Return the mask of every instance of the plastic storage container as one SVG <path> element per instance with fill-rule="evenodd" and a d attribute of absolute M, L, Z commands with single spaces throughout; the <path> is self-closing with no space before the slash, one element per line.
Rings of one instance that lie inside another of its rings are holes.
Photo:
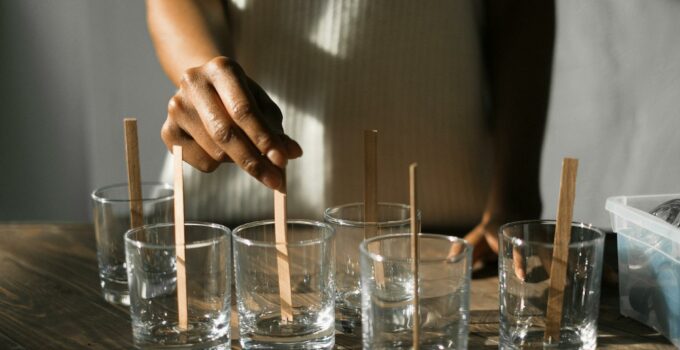
<path fill-rule="evenodd" d="M 608 198 L 605 206 L 610 215 L 612 228 L 618 235 L 618 254 L 620 294 L 620 310 L 623 315 L 640 321 L 664 334 L 676 347 L 680 348 L 680 229 L 648 213 L 664 201 L 676 198 L 680 198 L 680 194 L 668 195 L 622 196 Z"/>

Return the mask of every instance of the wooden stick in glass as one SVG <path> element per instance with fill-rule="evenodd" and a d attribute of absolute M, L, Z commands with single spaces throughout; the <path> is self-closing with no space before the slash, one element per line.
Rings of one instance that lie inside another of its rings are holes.
<path fill-rule="evenodd" d="M 364 224 L 364 240 L 376 236 L 378 229 L 377 225 L 378 219 L 377 186 L 377 130 L 365 130 L 364 133 Z M 374 262 L 375 275 L 375 281 L 378 286 L 384 286 L 384 268 L 382 262 Z M 380 246 L 377 241 L 373 244 L 368 244 L 369 251 L 380 256 Z"/>
<path fill-rule="evenodd" d="M 412 259 L 413 285 L 414 294 L 413 301 L 414 310 L 413 313 L 414 320 L 413 325 L 413 349 L 418 350 L 420 341 L 420 319 L 419 296 L 419 263 L 420 257 L 418 236 L 419 232 L 417 221 L 417 177 L 417 163 L 412 163 L 409 167 L 409 184 L 410 206 L 411 253 Z"/>
<path fill-rule="evenodd" d="M 293 312 L 292 295 L 290 277 L 290 263 L 287 245 L 287 206 L 286 201 L 287 191 L 285 171 L 284 170 L 282 189 L 274 191 L 274 197 L 275 235 L 277 254 L 277 266 L 280 298 L 281 318 L 283 322 L 293 322 Z"/>
<path fill-rule="evenodd" d="M 173 145 L 174 165 L 174 211 L 175 233 L 176 266 L 177 280 L 177 290 L 178 316 L 178 327 L 181 331 L 188 329 L 187 308 L 186 271 L 185 248 L 185 239 L 183 187 L 183 161 L 182 146 Z"/>
<path fill-rule="evenodd" d="M 128 189 L 130 204 L 130 227 L 135 228 L 143 225 L 143 212 L 141 182 L 139 152 L 137 126 L 137 120 L 134 118 L 124 118 L 125 149 L 127 169 Z"/>
<path fill-rule="evenodd" d="M 563 311 L 564 290 L 566 282 L 566 274 L 571 234 L 571 226 L 573 215 L 573 210 L 575 195 L 575 187 L 578 164 L 578 159 L 564 158 L 562 168 L 556 225 L 554 237 L 553 253 L 552 257 L 546 316 L 546 327 L 543 339 L 547 342 L 559 343 L 561 322 Z"/>
<path fill-rule="evenodd" d="M 376 234 L 377 230 L 376 224 L 378 221 L 377 186 L 377 130 L 365 130 L 364 133 L 364 222 L 369 224 L 364 225 L 364 239 L 372 238 Z"/>

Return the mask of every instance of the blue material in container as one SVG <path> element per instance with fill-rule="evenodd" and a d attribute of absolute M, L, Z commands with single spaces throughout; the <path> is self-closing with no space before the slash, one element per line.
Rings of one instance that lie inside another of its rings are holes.
<path fill-rule="evenodd" d="M 618 235 L 620 310 L 623 315 L 637 320 L 657 330 L 669 339 L 676 347 L 680 348 L 680 229 L 647 212 L 659 204 L 673 198 L 680 198 L 680 194 L 672 195 L 637 196 L 623 196 L 607 198 L 606 208 L 610 213 L 612 228 Z"/>

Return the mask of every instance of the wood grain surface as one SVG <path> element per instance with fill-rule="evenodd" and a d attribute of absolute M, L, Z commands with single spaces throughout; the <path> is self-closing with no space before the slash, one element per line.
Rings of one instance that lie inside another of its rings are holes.
<path fill-rule="evenodd" d="M 101 297 L 96 260 L 94 228 L 87 224 L 0 224 L 0 349 L 133 349 L 128 308 L 107 304 Z M 675 349 L 667 340 L 653 330 L 637 322 L 619 315 L 617 289 L 603 289 L 599 325 L 598 349 Z M 469 349 L 498 349 L 498 283 L 492 267 L 472 281 Z M 336 338 L 336 349 L 361 349 L 357 339 L 338 334 Z M 239 350 L 237 339 L 232 346 Z"/>

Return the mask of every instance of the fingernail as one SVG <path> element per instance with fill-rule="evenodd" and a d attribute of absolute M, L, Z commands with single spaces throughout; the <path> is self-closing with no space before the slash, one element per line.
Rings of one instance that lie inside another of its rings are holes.
<path fill-rule="evenodd" d="M 268 173 L 263 176 L 262 181 L 266 186 L 272 189 L 277 189 L 281 186 L 281 181 L 280 177 L 273 175 L 275 174 Z"/>
<path fill-rule="evenodd" d="M 281 168 L 285 167 L 287 163 L 287 159 L 281 152 L 276 149 L 271 150 L 266 153 L 267 157 L 272 163 Z"/>

